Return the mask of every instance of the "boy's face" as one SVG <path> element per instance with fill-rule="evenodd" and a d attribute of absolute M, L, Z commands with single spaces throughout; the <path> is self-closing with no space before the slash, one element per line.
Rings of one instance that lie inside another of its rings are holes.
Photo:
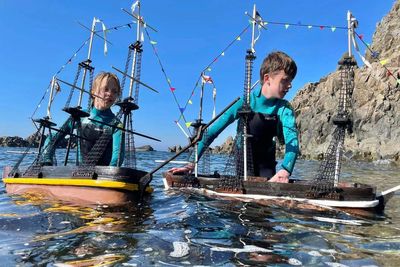
<path fill-rule="evenodd" d="M 98 88 L 94 92 L 98 97 L 95 96 L 94 101 L 94 105 L 96 109 L 100 110 L 104 110 L 109 108 L 113 105 L 116 100 L 118 96 L 119 91 L 118 86 L 114 79 L 111 79 L 103 78 Z"/>
<path fill-rule="evenodd" d="M 284 71 L 285 70 L 281 70 L 273 73 L 268 73 L 264 75 L 264 79 L 262 89 L 264 95 L 268 96 L 268 98 L 277 98 L 282 99 L 287 93 L 292 86 L 291 84 L 292 80 Z"/>

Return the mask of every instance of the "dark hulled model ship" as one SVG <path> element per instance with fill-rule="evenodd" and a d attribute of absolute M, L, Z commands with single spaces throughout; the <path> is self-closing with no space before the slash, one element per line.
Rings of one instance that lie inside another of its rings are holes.
<path fill-rule="evenodd" d="M 375 186 L 357 183 L 345 182 L 340 182 L 340 169 L 346 131 L 351 131 L 352 124 L 351 117 L 351 99 L 354 86 L 354 69 L 357 63 L 351 53 L 350 39 L 354 33 L 357 22 L 349 11 L 348 18 L 349 50 L 339 62 L 339 66 L 341 87 L 339 91 L 339 103 L 337 113 L 332 122 L 336 127 L 330 144 L 326 152 L 317 174 L 314 179 L 306 180 L 289 179 L 289 183 L 282 183 L 268 182 L 268 178 L 260 177 L 253 160 L 255 147 L 253 147 L 252 136 L 249 132 L 249 124 L 251 111 L 249 105 L 253 62 L 255 58 L 254 41 L 254 28 L 257 23 L 261 23 L 257 17 L 255 7 L 252 18 L 253 26 L 253 31 L 251 48 L 246 53 L 245 85 L 243 98 L 243 105 L 239 113 L 238 128 L 232 151 L 229 157 L 227 165 L 223 174 L 198 174 L 197 168 L 198 162 L 197 156 L 194 161 L 194 174 L 181 174 L 169 172 L 164 173 L 164 183 L 166 188 L 178 188 L 213 197 L 218 197 L 248 201 L 254 201 L 267 204 L 272 202 L 285 205 L 293 205 L 293 203 L 307 204 L 311 207 L 337 208 L 355 212 L 365 211 L 382 212 L 386 203 L 400 186 L 378 193 Z M 215 120 L 215 119 L 208 124 L 196 124 L 196 134 L 191 143 L 183 151 L 187 150 L 194 146 L 196 151 L 197 144 L 207 129 Z M 229 107 L 218 115 L 216 119 L 224 113 Z"/>

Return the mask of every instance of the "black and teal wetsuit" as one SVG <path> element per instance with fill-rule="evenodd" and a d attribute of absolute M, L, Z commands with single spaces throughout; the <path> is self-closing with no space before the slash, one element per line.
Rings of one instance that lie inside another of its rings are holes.
<path fill-rule="evenodd" d="M 90 110 L 90 116 L 81 119 L 81 134 L 83 138 L 78 146 L 79 162 L 83 162 L 84 157 L 88 154 L 105 129 L 110 127 L 101 123 L 96 122 L 89 120 L 89 118 L 109 124 L 113 123 L 115 116 L 111 110 L 112 109 L 99 110 L 94 107 Z M 112 136 L 112 140 L 109 141 L 105 150 L 95 165 L 108 166 L 118 166 L 118 159 L 120 152 L 122 135 L 122 131 L 115 128 L 110 129 Z M 57 133 L 56 135 L 47 137 L 44 144 L 43 161 L 47 164 L 53 165 L 52 159 L 58 142 L 62 140 L 71 129 L 73 123 L 69 122 L 64 130 L 64 133 Z M 121 157 L 124 158 L 124 145 L 122 145 Z M 121 124 L 118 120 L 116 124 Z M 57 137 L 57 141 L 53 139 Z M 49 145 L 51 141 L 53 145 Z"/>
<path fill-rule="evenodd" d="M 280 137 L 284 139 L 285 147 L 285 155 L 281 167 L 286 170 L 291 174 L 293 171 L 296 160 L 299 153 L 299 148 L 298 133 L 295 120 L 295 114 L 290 104 L 287 100 L 274 98 L 275 99 L 268 99 L 261 93 L 261 87 L 252 91 L 250 95 L 250 108 L 252 112 L 248 124 L 249 132 L 253 137 L 247 139 L 251 142 L 253 158 L 254 172 L 255 176 L 272 177 L 276 171 L 275 149 L 276 150 L 274 137 Z M 204 151 L 221 132 L 230 124 L 240 117 L 239 112 L 243 105 L 243 98 L 242 98 L 223 114 L 207 131 L 199 143 L 198 150 L 198 157 L 200 158 Z"/>

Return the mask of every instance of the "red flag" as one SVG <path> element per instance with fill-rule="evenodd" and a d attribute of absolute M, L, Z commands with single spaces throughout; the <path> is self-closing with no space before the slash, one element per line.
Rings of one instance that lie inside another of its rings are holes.
<path fill-rule="evenodd" d="M 171 92 L 173 92 L 177 89 L 172 87 L 170 88 Z"/>
<path fill-rule="evenodd" d="M 320 26 L 320 29 L 323 30 L 324 28 L 324 26 Z"/>
<path fill-rule="evenodd" d="M 202 75 L 203 82 L 206 83 L 213 83 L 213 81 L 211 77 L 210 76 Z"/>

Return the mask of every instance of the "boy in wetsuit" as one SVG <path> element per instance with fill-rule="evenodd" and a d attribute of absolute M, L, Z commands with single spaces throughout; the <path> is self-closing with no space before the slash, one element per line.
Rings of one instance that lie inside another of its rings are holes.
<path fill-rule="evenodd" d="M 248 140 L 251 144 L 252 150 L 254 173 L 255 175 L 269 178 L 269 182 L 276 182 L 287 183 L 292 172 L 299 152 L 298 134 L 295 119 L 295 114 L 289 102 L 283 99 L 286 94 L 292 86 L 291 83 L 297 72 L 297 67 L 294 61 L 287 54 L 278 51 L 271 53 L 264 59 L 260 69 L 260 80 L 261 88 L 255 89 L 250 93 L 250 107 L 252 112 L 249 120 L 248 131 L 251 136 Z M 244 104 L 242 98 L 223 114 L 208 130 L 199 143 L 198 150 L 198 157 L 199 159 L 205 150 L 212 142 L 226 127 L 239 118 L 239 112 Z M 276 174 L 276 168 L 275 151 L 276 149 L 274 137 L 279 137 L 284 140 L 285 146 L 285 155 L 280 169 Z M 191 172 L 194 166 L 190 164 L 182 168 L 173 168 L 169 170 L 174 173 L 185 172 Z"/>
<path fill-rule="evenodd" d="M 88 154 L 102 134 L 106 128 L 113 128 L 108 130 L 110 130 L 112 134 L 105 150 L 96 163 L 96 165 L 108 166 L 117 166 L 121 145 L 122 131 L 116 128 L 109 127 L 105 124 L 109 124 L 113 122 L 120 123 L 118 120 L 114 120 L 115 116 L 111 110 L 111 106 L 114 104 L 121 92 L 121 89 L 118 77 L 114 74 L 109 72 L 100 72 L 95 78 L 91 89 L 92 99 L 92 105 L 89 117 L 81 118 L 81 134 L 84 139 L 78 142 L 79 162 L 83 162 L 83 160 Z M 44 157 L 43 165 L 53 165 L 53 157 L 57 143 L 65 137 L 65 133 L 70 132 L 72 125 L 71 121 L 69 121 L 66 128 L 63 133 L 59 133 L 53 136 L 49 136 L 47 137 L 44 145 L 45 149 L 43 153 Z M 89 118 L 105 123 L 104 124 L 89 120 Z M 122 151 L 121 156 L 123 160 L 124 152 Z M 49 145 L 51 141 L 53 145 Z M 124 144 L 121 148 L 124 149 Z"/>

